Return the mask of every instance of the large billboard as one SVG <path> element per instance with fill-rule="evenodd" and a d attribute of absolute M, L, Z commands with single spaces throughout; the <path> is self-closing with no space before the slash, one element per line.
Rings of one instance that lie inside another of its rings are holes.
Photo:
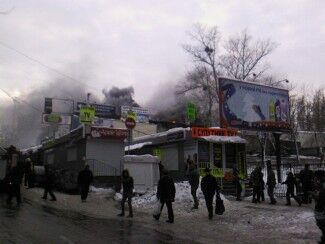
<path fill-rule="evenodd" d="M 224 78 L 219 78 L 220 110 L 220 121 L 221 127 L 230 127 L 251 130 L 276 131 L 286 131 L 290 130 L 289 111 L 289 97 L 288 90 L 252 83 Z"/>

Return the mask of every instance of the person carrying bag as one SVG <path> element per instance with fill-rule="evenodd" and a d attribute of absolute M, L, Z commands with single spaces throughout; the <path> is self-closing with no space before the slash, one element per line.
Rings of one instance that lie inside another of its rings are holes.
<path fill-rule="evenodd" d="M 221 215 L 225 212 L 225 208 L 224 203 L 220 196 L 219 190 L 217 190 L 216 199 L 215 214 L 220 215 Z"/>

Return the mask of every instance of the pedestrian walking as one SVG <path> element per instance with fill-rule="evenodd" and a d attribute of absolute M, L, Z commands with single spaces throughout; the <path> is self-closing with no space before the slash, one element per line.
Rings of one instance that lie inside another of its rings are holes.
<path fill-rule="evenodd" d="M 276 201 L 274 197 L 274 189 L 276 185 L 276 180 L 274 171 L 272 169 L 271 162 L 269 159 L 267 162 L 267 185 L 268 195 L 270 199 L 270 204 L 276 204 Z"/>
<path fill-rule="evenodd" d="M 87 196 L 88 198 L 89 187 L 93 180 L 93 174 L 91 170 L 89 169 L 89 165 L 86 165 L 84 169 L 83 170 L 79 172 L 78 177 L 78 184 L 80 188 L 81 194 L 81 198 L 82 202 L 86 202 Z"/>
<path fill-rule="evenodd" d="M 45 171 L 45 176 L 44 189 L 44 193 L 42 198 L 45 200 L 47 200 L 47 196 L 49 193 L 51 197 L 51 201 L 56 201 L 56 198 L 53 192 L 53 188 L 55 180 L 55 176 L 53 171 L 50 169 L 49 165 L 44 165 Z"/>
<path fill-rule="evenodd" d="M 157 193 L 157 199 L 160 201 L 161 205 L 161 210 L 159 214 L 154 215 L 155 220 L 159 220 L 162 211 L 165 204 L 166 204 L 168 213 L 168 219 L 166 222 L 170 223 L 174 223 L 174 216 L 172 204 L 175 200 L 175 196 L 176 192 L 175 186 L 173 178 L 168 175 L 168 171 L 164 169 L 163 173 L 163 177 L 159 180 L 158 184 Z"/>
<path fill-rule="evenodd" d="M 315 212 L 315 218 L 317 226 L 318 226 L 322 233 L 321 241 L 318 243 L 325 244 L 325 179 L 323 175 L 319 180 L 320 182 L 320 186 L 319 193 L 316 197 Z"/>
<path fill-rule="evenodd" d="M 218 187 L 217 182 L 215 177 L 211 175 L 211 172 L 209 168 L 206 168 L 205 171 L 206 175 L 202 178 L 201 183 L 201 189 L 204 195 L 206 204 L 208 210 L 209 216 L 208 214 L 210 221 L 213 217 L 213 199 L 215 194 L 218 190 Z"/>
<path fill-rule="evenodd" d="M 7 204 L 11 204 L 13 196 L 14 197 L 16 197 L 17 204 L 18 204 L 22 203 L 20 187 L 22 179 L 20 171 L 18 166 L 16 165 L 11 165 L 11 166 L 8 173 L 6 177 L 6 180 L 8 188 L 8 193 Z M 9 164 L 11 164 L 11 161 L 9 161 Z"/>
<path fill-rule="evenodd" d="M 28 158 L 25 160 L 24 167 L 24 186 L 29 188 L 30 179 L 32 172 L 32 163 L 30 158 Z"/>
<path fill-rule="evenodd" d="M 121 204 L 121 208 L 122 212 L 119 214 L 117 215 L 121 217 L 125 215 L 125 204 L 126 200 L 128 201 L 129 213 L 128 217 L 131 218 L 133 217 L 132 200 L 134 185 L 134 181 L 132 177 L 130 175 L 128 170 L 126 169 L 125 168 L 122 172 L 122 178 L 123 192 Z"/>
<path fill-rule="evenodd" d="M 302 184 L 303 196 L 303 202 L 304 204 L 308 204 L 312 203 L 312 199 L 311 194 L 313 190 L 313 180 L 314 176 L 313 171 L 312 172 L 309 168 L 309 164 L 305 164 L 305 166 L 304 170 L 300 171 L 299 175 L 298 177 Z"/>
<path fill-rule="evenodd" d="M 241 201 L 241 197 L 242 189 L 241 182 L 239 182 L 243 179 L 240 178 L 238 169 L 234 166 L 233 169 L 233 183 L 235 187 L 236 191 L 236 201 Z"/>
<path fill-rule="evenodd" d="M 260 203 L 261 193 L 261 181 L 263 174 L 262 176 L 261 167 L 259 166 L 257 166 L 253 171 L 251 174 L 250 179 L 250 185 L 254 186 L 253 187 L 253 197 L 252 202 L 255 203 Z"/>
<path fill-rule="evenodd" d="M 188 167 L 189 171 L 188 176 L 188 180 L 191 187 L 191 194 L 193 198 L 194 204 L 195 205 L 191 208 L 194 209 L 198 209 L 199 203 L 197 196 L 197 190 L 199 186 L 199 180 L 200 178 L 198 170 L 196 165 L 193 160 L 190 160 L 188 163 Z"/>
<path fill-rule="evenodd" d="M 160 161 L 158 165 L 159 169 L 159 173 L 160 179 L 163 175 L 163 172 L 165 168 L 164 167 L 164 166 L 161 161 Z"/>
<path fill-rule="evenodd" d="M 300 199 L 295 195 L 294 191 L 297 184 L 296 178 L 294 176 L 292 172 L 289 172 L 287 176 L 287 177 L 286 181 L 281 184 L 286 184 L 287 186 L 286 198 L 287 202 L 286 205 L 289 206 L 291 205 L 291 197 L 294 198 L 299 205 L 300 207 L 302 203 Z"/>
<path fill-rule="evenodd" d="M 264 192 L 265 188 L 264 175 L 261 171 L 260 182 L 261 186 L 260 191 L 261 201 L 264 202 L 265 200 L 265 196 Z"/>

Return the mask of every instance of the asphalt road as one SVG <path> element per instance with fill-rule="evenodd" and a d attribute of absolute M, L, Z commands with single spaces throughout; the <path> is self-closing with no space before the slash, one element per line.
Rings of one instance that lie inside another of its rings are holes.
<path fill-rule="evenodd" d="M 116 219 L 98 219 L 86 216 L 79 213 L 58 210 L 51 208 L 38 205 L 33 206 L 30 202 L 24 202 L 21 206 L 17 207 L 15 203 L 8 207 L 5 203 L 4 197 L 0 197 L 0 243 L 68 243 L 189 243 L 173 237 L 144 227 L 140 223 L 124 218 L 120 220 Z"/>

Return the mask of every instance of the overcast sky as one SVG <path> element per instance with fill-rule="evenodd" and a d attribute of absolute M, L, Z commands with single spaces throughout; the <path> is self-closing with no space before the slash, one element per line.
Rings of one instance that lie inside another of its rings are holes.
<path fill-rule="evenodd" d="M 152 93 L 165 84 L 179 80 L 191 66 L 191 61 L 181 48 L 181 44 L 187 42 L 186 32 L 195 23 L 200 22 L 204 24 L 218 26 L 224 40 L 231 35 L 238 33 L 245 28 L 255 37 L 260 39 L 269 38 L 278 43 L 278 47 L 269 59 L 273 72 L 279 76 L 301 84 L 314 84 L 315 88 L 325 85 L 325 0 L 252 0 L 248 1 L 234 0 L 185 0 L 181 1 L 173 0 L 115 0 L 0 0 L 0 11 L 12 10 L 7 15 L 0 15 L 0 42 L 8 45 L 72 77 L 88 84 L 87 91 L 100 94 L 102 88 L 109 88 L 114 85 L 121 87 L 135 86 L 136 100 L 143 104 L 152 97 Z M 0 45 L 0 86 L 14 95 L 26 92 L 59 76 L 51 71 Z M 4 94 L 0 92 L 0 102 L 6 101 Z M 75 82 L 67 78 L 65 82 Z"/>

